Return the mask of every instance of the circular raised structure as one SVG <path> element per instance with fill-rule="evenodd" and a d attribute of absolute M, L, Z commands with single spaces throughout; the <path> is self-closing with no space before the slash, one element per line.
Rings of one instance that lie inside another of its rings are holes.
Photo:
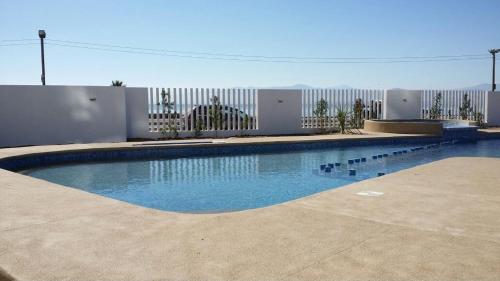
<path fill-rule="evenodd" d="M 442 136 L 445 130 L 453 130 L 472 129 L 473 131 L 477 131 L 477 127 L 472 125 L 475 123 L 467 120 L 438 120 L 416 119 L 405 120 L 401 119 L 393 119 L 391 120 L 365 120 L 364 125 L 364 130 L 371 132 L 393 133 L 400 134 L 424 134 L 429 135 Z"/>

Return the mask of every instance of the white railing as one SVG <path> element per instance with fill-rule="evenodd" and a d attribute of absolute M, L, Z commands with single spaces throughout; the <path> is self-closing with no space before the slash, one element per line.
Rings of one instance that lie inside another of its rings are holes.
<path fill-rule="evenodd" d="M 383 109 L 384 90 L 356 89 L 302 89 L 302 128 L 331 128 L 336 126 L 336 117 L 339 110 L 342 110 L 352 114 L 355 103 L 358 98 L 361 102 L 362 109 L 361 113 L 364 119 L 383 119 Z M 320 105 L 322 100 L 326 102 L 326 116 L 318 117 L 315 111 Z"/>
<path fill-rule="evenodd" d="M 487 98 L 487 91 L 475 90 L 422 90 L 421 118 L 426 119 L 457 119 L 476 120 L 479 112 L 482 116 L 486 116 Z M 433 106 L 438 98 L 439 95 L 441 98 L 440 105 L 435 107 L 432 111 Z M 463 105 L 466 99 L 469 103 L 469 107 Z M 464 109 L 461 111 L 461 107 Z"/>
<path fill-rule="evenodd" d="M 148 123 L 150 132 L 181 132 L 232 131 L 238 134 L 251 130 L 258 130 L 257 105 L 258 90 L 245 88 L 148 88 Z M 348 115 L 353 116 L 356 103 L 363 119 L 383 119 L 385 90 L 361 89 L 315 89 L 302 89 L 301 112 L 301 128 L 333 128 L 338 127 L 337 116 L 339 110 L 345 111 Z M 420 90 L 422 94 L 421 105 L 415 104 L 416 110 L 420 106 L 421 118 L 458 119 L 477 120 L 482 117 L 486 122 L 487 91 L 473 90 Z M 438 96 L 440 96 L 440 106 L 436 110 L 431 110 Z M 465 110 L 460 108 L 464 106 L 464 101 L 469 102 Z M 318 107 L 323 107 L 322 113 L 318 114 Z"/>
<path fill-rule="evenodd" d="M 258 125 L 257 120 L 256 104 L 257 100 L 256 89 L 225 88 L 149 88 L 148 94 L 149 114 L 149 131 L 156 132 L 174 131 L 178 132 L 189 131 L 213 131 L 218 130 L 233 131 L 256 130 Z"/>

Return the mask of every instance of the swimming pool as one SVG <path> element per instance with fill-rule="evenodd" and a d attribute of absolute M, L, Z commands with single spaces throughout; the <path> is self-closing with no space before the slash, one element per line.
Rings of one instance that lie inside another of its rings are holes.
<path fill-rule="evenodd" d="M 199 213 L 235 211 L 262 207 L 280 203 L 377 176 L 378 173 L 388 173 L 449 157 L 462 156 L 500 157 L 500 140 L 484 140 L 473 143 L 417 143 L 332 147 L 303 150 L 232 155 L 123 161 L 75 163 L 42 167 L 21 171 L 26 175 L 146 207 L 170 211 Z M 366 162 L 361 162 L 348 165 L 349 160 L 366 158 Z M 333 164 L 330 172 L 320 168 Z M 349 175 L 349 170 L 356 170 L 356 176 Z M 335 162 L 342 163 L 339 167 L 335 167 Z"/>

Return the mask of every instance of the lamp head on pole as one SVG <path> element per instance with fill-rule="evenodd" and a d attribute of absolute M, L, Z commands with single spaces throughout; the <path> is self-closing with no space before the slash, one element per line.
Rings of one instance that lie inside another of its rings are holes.
<path fill-rule="evenodd" d="M 493 55 L 494 54 L 500 52 L 500 49 L 490 49 L 489 52 L 490 53 Z"/>
<path fill-rule="evenodd" d="M 39 30 L 38 32 L 39 38 L 44 39 L 46 37 L 46 33 L 45 30 Z"/>

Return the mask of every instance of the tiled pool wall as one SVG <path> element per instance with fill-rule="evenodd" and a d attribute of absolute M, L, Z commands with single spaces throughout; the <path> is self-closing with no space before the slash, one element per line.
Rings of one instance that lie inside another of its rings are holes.
<path fill-rule="evenodd" d="M 453 140 L 461 142 L 476 141 L 482 139 L 500 138 L 499 134 L 491 135 L 478 134 L 477 128 L 450 128 L 443 130 L 443 137 L 421 136 L 389 138 L 354 139 L 318 141 L 241 144 L 217 144 L 174 147 L 170 146 L 147 146 L 127 148 L 87 150 L 66 152 L 51 152 L 11 157 L 0 159 L 0 168 L 12 171 L 18 171 L 43 166 L 80 162 L 112 161 L 125 160 L 157 159 L 161 158 L 166 159 L 189 157 L 220 156 L 225 155 L 240 155 L 262 153 L 270 153 L 329 148 L 357 146 L 407 144 L 422 144 Z"/>
<path fill-rule="evenodd" d="M 447 128 L 443 128 L 442 131 L 442 136 L 443 140 L 447 141 L 452 140 L 460 141 L 464 142 L 469 141 L 474 141 L 478 140 L 479 136 L 478 127 L 451 127 Z"/>
<path fill-rule="evenodd" d="M 88 150 L 65 152 L 52 152 L 11 157 L 0 159 L 0 168 L 12 171 L 18 171 L 43 166 L 80 162 L 112 161 L 123 160 L 158 159 L 160 158 L 167 159 L 190 157 L 219 156 L 224 155 L 240 155 L 262 153 L 270 153 L 317 149 L 358 146 L 401 144 L 420 144 L 438 142 L 443 139 L 439 137 L 399 137 L 397 138 L 359 139 L 321 141 L 293 143 L 243 144 L 215 144 L 203 146 L 185 146 L 181 147 L 155 146 L 109 149 Z"/>
<path fill-rule="evenodd" d="M 478 140 L 485 140 L 500 139 L 500 132 L 492 133 L 488 133 L 478 132 Z"/>

